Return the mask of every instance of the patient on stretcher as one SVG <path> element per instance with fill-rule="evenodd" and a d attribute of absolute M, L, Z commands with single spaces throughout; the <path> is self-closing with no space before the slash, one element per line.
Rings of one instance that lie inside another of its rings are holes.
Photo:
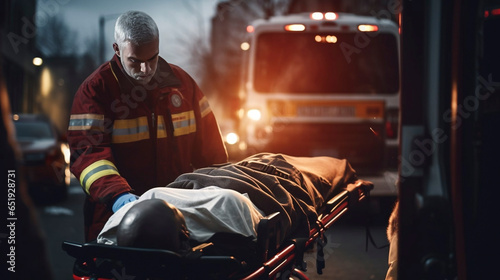
<path fill-rule="evenodd" d="M 157 244 L 148 242 L 160 236 L 174 236 L 176 241 L 171 244 L 163 244 L 161 248 L 175 251 L 182 250 L 187 237 L 197 242 L 203 242 L 209 239 L 215 234 L 221 232 L 240 235 L 255 240 L 257 225 L 262 217 L 279 211 L 281 239 L 308 237 L 310 229 L 316 226 L 316 222 L 327 201 L 345 189 L 357 180 L 356 174 L 347 161 L 329 157 L 296 157 L 279 154 L 261 153 L 237 163 L 220 166 L 204 168 L 182 175 L 166 187 L 155 188 L 143 194 L 139 199 L 124 206 L 110 218 L 97 238 L 99 243 L 148 248 L 159 248 Z M 174 222 L 164 223 L 165 220 Z"/>
<path fill-rule="evenodd" d="M 112 215 L 99 235 L 97 241 L 105 244 L 136 247 L 165 249 L 178 252 L 179 247 L 176 242 L 168 243 L 164 239 L 178 240 L 178 236 L 184 236 L 202 244 L 218 232 L 232 233 L 256 239 L 256 230 L 258 223 L 263 216 L 263 212 L 255 207 L 246 194 L 241 194 L 233 190 L 210 186 L 202 189 L 179 189 L 160 187 L 149 190 L 136 201 L 129 203 Z"/>

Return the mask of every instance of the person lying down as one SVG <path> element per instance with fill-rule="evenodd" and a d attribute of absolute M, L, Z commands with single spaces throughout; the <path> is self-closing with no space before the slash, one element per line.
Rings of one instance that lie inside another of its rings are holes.
<path fill-rule="evenodd" d="M 233 190 L 220 188 L 215 186 L 210 186 L 202 189 L 184 189 L 161 187 L 153 188 L 142 195 L 138 200 L 128 203 L 111 216 L 98 237 L 97 242 L 106 244 L 133 247 L 165 249 L 178 252 L 188 248 L 181 248 L 183 243 L 189 239 L 202 243 L 210 239 L 215 233 L 220 232 L 232 233 L 256 239 L 256 230 L 258 223 L 264 214 L 250 200 L 246 194 L 241 194 Z"/>
<path fill-rule="evenodd" d="M 353 186 L 357 179 L 355 171 L 346 160 L 329 157 L 297 157 L 280 154 L 261 153 L 247 158 L 239 162 L 199 169 L 182 175 L 165 187 L 157 187 L 145 193 L 136 201 L 128 203 L 110 217 L 97 239 L 98 243 L 147 248 L 160 248 L 156 239 L 168 239 L 177 240 L 171 244 L 163 244 L 161 248 L 176 251 L 186 245 L 186 239 L 204 242 L 217 233 L 222 232 L 239 234 L 252 239 L 256 239 L 256 227 L 262 217 L 278 212 L 282 235 L 280 241 L 291 238 L 308 237 L 311 228 L 315 226 L 318 217 L 324 209 L 326 202 L 340 192 Z"/>

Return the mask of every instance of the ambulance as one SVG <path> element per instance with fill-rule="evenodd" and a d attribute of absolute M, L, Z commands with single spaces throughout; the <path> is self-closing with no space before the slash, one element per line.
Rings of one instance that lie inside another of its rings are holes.
<path fill-rule="evenodd" d="M 240 145 L 249 154 L 265 151 L 301 156 L 330 156 L 347 159 L 358 169 L 378 171 L 397 161 L 399 99 L 400 91 L 399 28 L 393 20 L 352 14 L 327 12 L 293 14 L 257 20 L 247 27 L 248 41 L 242 44 L 242 49 L 245 50 L 240 97 L 243 105 L 240 111 L 239 129 Z"/>

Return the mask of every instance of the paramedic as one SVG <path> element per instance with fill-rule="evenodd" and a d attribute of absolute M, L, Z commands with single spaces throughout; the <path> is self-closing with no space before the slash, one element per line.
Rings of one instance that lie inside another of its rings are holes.
<path fill-rule="evenodd" d="M 71 171 L 76 176 L 87 195 L 84 207 L 85 225 L 85 237 L 88 242 L 95 239 L 110 216 L 121 207 L 153 187 L 166 185 L 181 174 L 214 164 L 227 162 L 227 155 L 216 120 L 205 97 L 193 79 L 180 67 L 168 63 L 159 56 L 159 32 L 156 24 L 151 17 L 142 12 L 130 11 L 121 15 L 117 20 L 115 26 L 115 42 L 113 46 L 115 53 L 112 59 L 102 65 L 83 82 L 75 95 L 68 128 L 68 140 L 71 150 Z"/>

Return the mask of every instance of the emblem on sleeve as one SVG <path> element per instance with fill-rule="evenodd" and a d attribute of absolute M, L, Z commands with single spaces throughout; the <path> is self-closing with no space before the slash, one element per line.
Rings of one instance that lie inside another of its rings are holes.
<path fill-rule="evenodd" d="M 174 107 L 179 108 L 182 104 L 182 99 L 178 92 L 176 92 L 171 95 L 171 102 Z"/>

